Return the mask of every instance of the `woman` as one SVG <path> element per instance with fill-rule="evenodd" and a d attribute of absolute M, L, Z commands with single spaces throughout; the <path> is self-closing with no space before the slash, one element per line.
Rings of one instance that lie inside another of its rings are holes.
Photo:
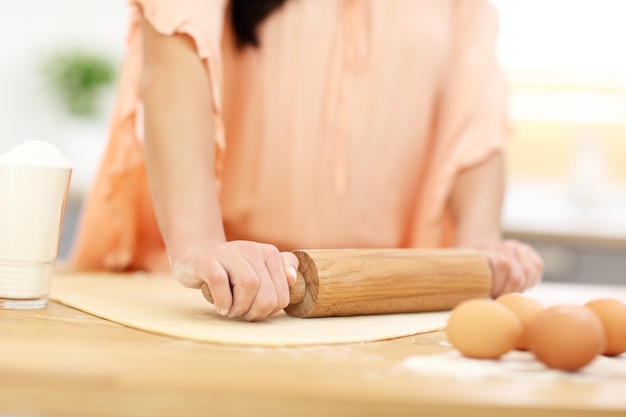
<path fill-rule="evenodd" d="M 297 261 L 288 251 L 300 247 L 467 247 L 481 250 L 489 257 L 494 274 L 492 296 L 528 288 L 540 280 L 543 264 L 531 247 L 515 241 L 502 241 L 499 226 L 504 181 L 503 150 L 507 135 L 505 86 L 493 53 L 498 29 L 496 11 L 484 1 L 344 0 L 200 1 L 132 0 L 133 14 L 110 141 L 96 182 L 86 204 L 74 259 L 79 268 L 170 270 L 183 285 L 196 288 L 208 283 L 220 314 L 252 320 L 260 320 L 286 306 Z"/>

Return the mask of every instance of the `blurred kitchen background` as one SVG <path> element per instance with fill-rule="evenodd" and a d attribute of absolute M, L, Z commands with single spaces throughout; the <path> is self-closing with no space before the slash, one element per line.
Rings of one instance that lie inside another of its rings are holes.
<path fill-rule="evenodd" d="M 546 280 L 561 281 L 626 284 L 626 24 L 626 0 L 492 0 L 500 12 L 501 28 L 498 52 L 511 86 L 511 110 L 514 122 L 514 137 L 508 154 L 509 174 L 503 224 L 507 236 L 522 239 L 534 245 L 546 261 Z M 61 259 L 68 256 L 82 199 L 92 180 L 104 147 L 116 84 L 117 69 L 122 59 L 128 14 L 126 0 L 0 0 L 0 154 L 26 139 L 48 140 L 58 146 L 75 164 L 60 252 Z"/>

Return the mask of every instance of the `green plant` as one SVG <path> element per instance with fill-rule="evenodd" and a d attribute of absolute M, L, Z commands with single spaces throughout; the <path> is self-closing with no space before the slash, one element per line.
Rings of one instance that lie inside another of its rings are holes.
<path fill-rule="evenodd" d="M 65 51 L 50 54 L 43 61 L 42 69 L 46 83 L 52 93 L 66 110 L 72 115 L 82 117 L 91 117 L 98 114 L 98 99 L 102 90 L 112 84 L 115 78 L 115 68 L 113 63 L 102 55 L 78 49 L 77 50 Z"/>

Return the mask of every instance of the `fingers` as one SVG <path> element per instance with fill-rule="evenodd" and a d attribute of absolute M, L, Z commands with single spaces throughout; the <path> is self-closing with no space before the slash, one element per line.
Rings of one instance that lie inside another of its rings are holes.
<path fill-rule="evenodd" d="M 252 302 L 248 311 L 242 315 L 243 318 L 251 321 L 260 320 L 285 308 L 289 303 L 289 289 L 288 282 L 281 254 L 274 246 L 264 244 L 261 248 L 260 258 L 254 259 L 252 265 L 255 270 L 258 281 L 258 290 Z"/>
<path fill-rule="evenodd" d="M 527 281 L 527 277 L 522 266 L 519 261 L 514 254 L 508 254 L 510 260 L 508 263 L 509 267 L 508 272 L 508 276 L 505 277 L 503 289 L 501 291 L 500 295 L 507 293 L 516 292 L 521 292 L 527 288 L 526 281 Z"/>
<path fill-rule="evenodd" d="M 214 305 L 219 314 L 223 315 L 227 315 L 231 307 L 233 300 L 227 271 L 217 261 L 208 259 L 209 260 L 202 259 L 194 261 L 186 258 L 185 262 L 171 262 L 172 274 L 175 279 L 182 285 L 189 288 L 200 289 L 205 282 L 208 285 L 212 295 Z"/>
<path fill-rule="evenodd" d="M 222 265 L 226 270 L 232 294 L 233 301 L 227 315 L 232 318 L 237 317 L 244 317 L 250 310 L 263 281 L 268 279 L 267 274 L 263 274 L 253 266 L 259 261 L 255 259 L 250 260 L 235 254 L 234 259 L 222 259 Z M 265 290 L 261 293 L 265 294 Z M 252 314 L 256 313 L 253 310 Z"/>
<path fill-rule="evenodd" d="M 295 282 L 298 260 L 293 253 L 281 253 L 272 245 L 246 241 L 235 241 L 202 250 L 197 248 L 180 257 L 179 262 L 171 262 L 173 275 L 182 285 L 192 288 L 200 288 L 204 282 L 208 285 L 215 307 L 219 314 L 231 317 L 238 317 L 252 321 L 261 320 L 285 308 L 289 303 L 289 286 Z"/>
<path fill-rule="evenodd" d="M 241 316 L 245 319 L 252 321 L 261 320 L 283 309 L 289 305 L 290 298 L 289 287 L 295 282 L 297 273 L 298 263 L 298 259 L 294 254 L 289 252 L 279 253 L 275 247 L 270 245 L 263 245 L 265 265 L 259 260 L 254 264 L 257 275 L 259 278 L 259 287 L 256 295 L 248 311 Z"/>
<path fill-rule="evenodd" d="M 543 261 L 534 249 L 528 245 L 514 240 L 507 240 L 491 248 L 486 252 L 491 265 L 493 273 L 492 297 L 497 297 L 503 294 L 513 292 L 521 292 L 537 284 L 542 278 L 544 266 Z"/>
<path fill-rule="evenodd" d="M 543 275 L 544 264 L 543 261 L 537 252 L 529 245 L 514 240 L 505 241 L 505 245 L 508 247 L 511 254 L 516 260 L 521 272 L 523 279 L 520 283 L 521 287 L 521 290 L 527 289 L 539 283 Z"/>
<path fill-rule="evenodd" d="M 491 266 L 492 272 L 492 281 L 491 296 L 495 298 L 504 292 L 504 290 L 510 269 L 510 265 L 506 256 L 496 251 L 494 251 L 486 254 Z"/>
<path fill-rule="evenodd" d="M 242 305 L 249 305 L 249 309 L 243 313 L 240 312 L 237 285 L 233 284 L 234 308 L 229 312 L 229 317 L 241 317 L 250 321 L 262 320 L 288 306 L 290 298 L 289 287 L 295 282 L 298 263 L 297 257 L 291 252 L 280 253 L 273 245 L 256 245 L 260 251 L 248 256 L 247 260 L 254 270 L 256 276 L 249 276 L 245 279 L 251 279 L 251 285 L 258 284 L 256 293 L 250 303 L 248 298 L 241 301 Z M 238 280 L 238 277 L 231 276 L 231 283 Z"/>
<path fill-rule="evenodd" d="M 519 243 L 520 257 L 523 258 L 523 265 L 527 265 L 525 271 L 528 277 L 527 288 L 537 285 L 541 280 L 543 276 L 545 266 L 543 261 L 539 254 L 529 245 L 523 243 Z"/>
<path fill-rule="evenodd" d="M 218 313 L 223 316 L 228 315 L 233 305 L 233 297 L 227 270 L 217 261 L 213 261 L 206 265 L 202 274 L 204 283 L 205 281 L 210 289 L 214 305 Z"/>

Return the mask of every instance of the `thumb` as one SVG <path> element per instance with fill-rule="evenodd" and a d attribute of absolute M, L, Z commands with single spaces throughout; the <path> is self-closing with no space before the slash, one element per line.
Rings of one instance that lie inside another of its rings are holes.
<path fill-rule="evenodd" d="M 502 294 L 506 285 L 509 273 L 510 273 L 510 266 L 507 261 L 505 257 L 501 254 L 497 252 L 492 252 L 487 257 L 489 261 L 492 271 L 492 281 L 491 296 L 494 298 Z"/>
<path fill-rule="evenodd" d="M 291 252 L 282 252 L 281 254 L 283 259 L 283 263 L 285 270 L 286 276 L 288 281 L 288 285 L 291 286 L 296 281 L 299 262 L 296 256 Z"/>

